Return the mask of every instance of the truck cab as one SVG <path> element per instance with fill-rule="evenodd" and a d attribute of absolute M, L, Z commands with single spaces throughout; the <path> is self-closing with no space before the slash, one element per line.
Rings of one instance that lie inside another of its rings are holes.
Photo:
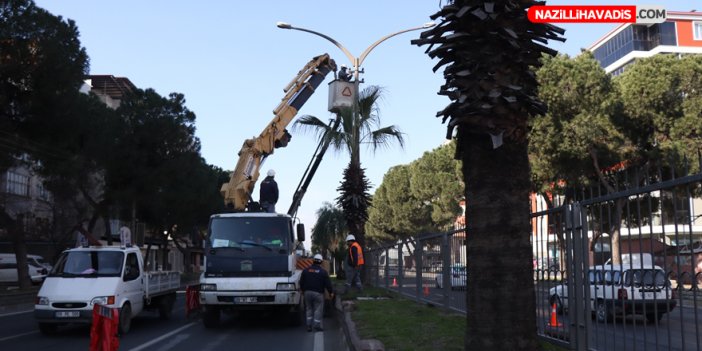
<path fill-rule="evenodd" d="M 303 319 L 302 299 L 299 289 L 300 270 L 296 268 L 296 239 L 294 235 L 292 218 L 287 214 L 242 212 L 236 213 L 215 214 L 211 216 L 205 250 L 205 271 L 201 277 L 200 294 L 200 302 L 204 309 L 203 321 L 206 327 L 216 326 L 219 322 L 221 312 L 232 312 L 240 310 L 276 310 L 289 313 L 292 324 L 300 324 Z M 304 240 L 304 232 L 298 232 L 298 241 Z"/>

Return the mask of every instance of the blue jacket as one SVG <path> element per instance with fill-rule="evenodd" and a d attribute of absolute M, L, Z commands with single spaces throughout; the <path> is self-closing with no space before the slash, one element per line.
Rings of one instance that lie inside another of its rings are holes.
<path fill-rule="evenodd" d="M 334 291 L 333 290 L 330 278 L 326 270 L 324 270 L 319 264 L 315 263 L 313 265 L 303 270 L 301 277 L 300 283 L 300 287 L 302 291 L 314 291 L 320 293 L 324 293 L 325 288 L 330 294 Z"/>

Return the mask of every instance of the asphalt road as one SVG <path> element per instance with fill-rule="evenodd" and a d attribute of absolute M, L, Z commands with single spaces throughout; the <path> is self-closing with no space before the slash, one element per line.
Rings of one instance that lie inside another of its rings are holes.
<path fill-rule="evenodd" d="M 171 320 L 160 320 L 157 313 L 147 311 L 133 319 L 130 332 L 120 338 L 120 350 L 127 351 L 149 350 L 156 351 L 181 350 L 185 351 L 244 350 L 275 350 L 306 351 L 343 350 L 347 349 L 339 323 L 334 317 L 326 317 L 324 321 L 325 330 L 321 332 L 307 332 L 304 326 L 292 327 L 279 320 L 276 315 L 256 314 L 252 313 L 238 316 L 223 316 L 220 328 L 206 329 L 199 318 L 186 318 L 184 295 L 179 293 Z M 7 351 L 41 350 L 60 351 L 88 350 L 90 343 L 90 330 L 88 326 L 62 326 L 56 335 L 45 336 L 39 332 L 33 314 L 32 305 L 20 306 L 16 312 L 0 314 L 0 350 Z"/>

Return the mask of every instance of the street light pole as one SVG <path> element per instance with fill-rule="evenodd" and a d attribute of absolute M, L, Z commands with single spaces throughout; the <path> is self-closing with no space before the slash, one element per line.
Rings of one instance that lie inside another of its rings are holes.
<path fill-rule="evenodd" d="M 285 22 L 277 22 L 277 28 L 286 29 L 297 30 L 310 33 L 321 37 L 331 42 L 342 51 L 352 64 L 354 72 L 354 93 L 355 99 L 352 111 L 354 123 L 358 123 L 359 118 L 357 113 L 358 105 L 360 99 L 359 94 L 359 90 L 361 67 L 364 60 L 373 49 L 386 40 L 397 35 L 412 31 L 430 28 L 435 26 L 436 22 L 428 22 L 420 26 L 398 31 L 380 38 L 363 51 L 359 57 L 353 56 L 348 49 L 336 40 L 325 34 L 312 30 L 294 26 Z M 353 128 L 352 133 L 352 138 L 354 142 L 352 143 L 351 162 L 356 164 L 360 164 L 360 159 L 353 158 L 360 158 L 358 147 L 360 143 L 357 140 L 361 137 L 358 135 L 358 128 Z"/>
<path fill-rule="evenodd" d="M 362 52 L 360 56 L 358 57 L 353 56 L 343 45 L 334 39 L 322 33 L 308 29 L 294 26 L 285 22 L 277 22 L 277 28 L 286 29 L 297 30 L 310 33 L 321 37 L 331 42 L 341 50 L 350 61 L 354 69 L 354 79 L 358 84 L 360 73 L 360 67 L 367 56 L 371 51 L 381 43 L 390 38 L 407 32 L 435 27 L 436 22 L 428 22 L 420 26 L 398 31 L 387 35 L 381 38 L 372 44 Z"/>

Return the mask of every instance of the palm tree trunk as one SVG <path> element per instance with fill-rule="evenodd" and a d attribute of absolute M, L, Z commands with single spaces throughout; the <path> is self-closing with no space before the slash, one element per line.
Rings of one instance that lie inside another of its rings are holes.
<path fill-rule="evenodd" d="M 469 134 L 466 127 L 459 128 L 459 154 L 463 162 L 463 171 L 466 184 L 466 220 L 467 224 L 466 241 L 468 276 L 466 299 L 467 309 L 467 328 L 465 342 L 465 350 L 537 350 L 535 303 L 535 296 L 532 273 L 532 251 L 530 241 L 529 210 L 529 168 L 526 143 L 507 142 L 495 150 L 488 134 Z M 505 337 L 507 329 L 510 337 Z"/>

